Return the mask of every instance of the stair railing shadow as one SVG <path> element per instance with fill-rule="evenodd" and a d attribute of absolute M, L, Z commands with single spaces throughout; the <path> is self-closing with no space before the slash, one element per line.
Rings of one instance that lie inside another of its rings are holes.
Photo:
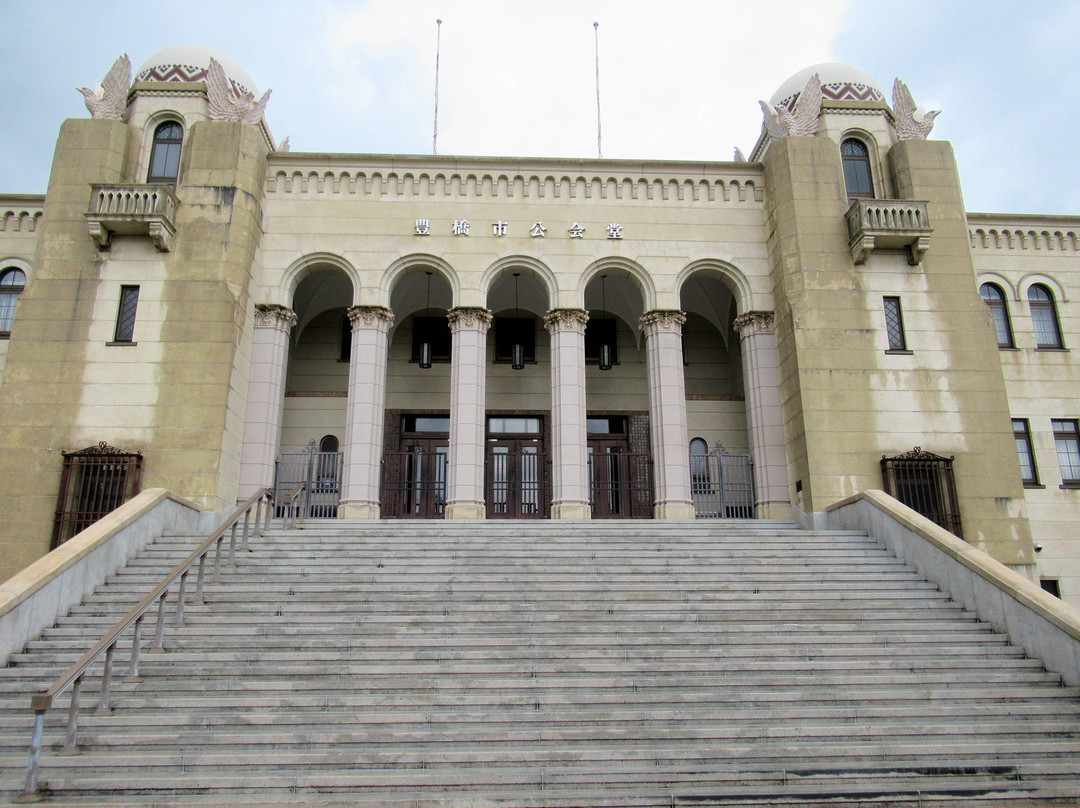
<path fill-rule="evenodd" d="M 235 568 L 237 550 L 249 550 L 249 536 L 261 537 L 268 528 L 275 509 L 272 490 L 264 487 L 235 509 L 185 560 L 176 565 L 158 585 L 102 637 L 85 655 L 72 665 L 49 686 L 40 690 L 30 700 L 34 716 L 33 738 L 30 745 L 25 788 L 15 803 L 35 802 L 42 800 L 38 774 L 45 715 L 59 695 L 71 688 L 65 744 L 61 754 L 77 754 L 78 711 L 82 686 L 91 666 L 104 654 L 104 660 L 99 701 L 95 711 L 99 713 L 111 712 L 109 700 L 115 652 L 123 634 L 132 627 L 131 653 L 127 676 L 129 680 L 138 678 L 143 624 L 146 615 L 157 604 L 157 617 L 152 650 L 163 649 L 168 595 L 171 587 L 178 583 L 173 625 L 184 625 L 184 607 L 187 602 L 203 603 L 207 560 L 214 547 L 212 583 L 219 583 L 225 537 L 228 533 L 228 565 Z M 296 526 L 295 501 L 303 486 L 302 482 L 284 502 L 286 525 Z M 197 577 L 194 595 L 188 597 L 188 577 L 197 564 Z"/>

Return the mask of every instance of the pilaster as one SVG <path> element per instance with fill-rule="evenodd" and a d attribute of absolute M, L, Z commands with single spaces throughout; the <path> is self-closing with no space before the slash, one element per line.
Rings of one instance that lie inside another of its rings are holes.
<path fill-rule="evenodd" d="M 754 461 L 755 513 L 758 518 L 789 518 L 791 510 L 780 389 L 774 313 L 770 311 L 750 311 L 735 319 L 734 328 L 740 337 L 745 381 L 744 386 L 751 454 Z"/>
<path fill-rule="evenodd" d="M 644 314 L 640 322 L 646 339 L 647 373 L 649 382 L 650 424 L 654 465 L 654 517 L 667 519 L 691 519 L 695 516 L 691 495 L 681 328 L 687 317 L 679 310 L 653 310 Z"/>
<path fill-rule="evenodd" d="M 285 306 L 270 304 L 259 304 L 255 308 L 252 354 L 248 385 L 248 397 L 237 502 L 245 501 L 261 487 L 271 487 L 274 481 L 274 466 L 279 449 L 288 355 L 288 335 L 297 322 L 296 314 Z"/>
<path fill-rule="evenodd" d="M 484 488 L 484 443 L 486 427 L 486 335 L 493 319 L 490 310 L 478 307 L 460 307 L 451 310 L 448 315 L 453 340 L 451 374 L 450 437 L 447 502 L 444 516 L 449 519 L 483 519 L 486 515 Z"/>
<path fill-rule="evenodd" d="M 586 418 L 585 365 L 584 332 L 589 313 L 579 309 L 558 309 L 547 312 L 544 321 L 551 338 L 553 496 L 551 516 L 556 519 L 591 519 L 589 491 Z"/>
<path fill-rule="evenodd" d="M 384 420 L 388 334 L 394 322 L 392 310 L 379 306 L 354 306 L 347 311 L 352 328 L 347 407 L 345 452 L 341 502 L 338 511 L 339 518 L 374 519 L 380 518 L 380 464 L 383 453 Z"/>

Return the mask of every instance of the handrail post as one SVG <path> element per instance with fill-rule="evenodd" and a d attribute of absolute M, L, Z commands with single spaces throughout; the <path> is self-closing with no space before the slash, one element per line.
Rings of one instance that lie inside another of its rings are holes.
<path fill-rule="evenodd" d="M 139 666 L 141 643 L 142 627 L 145 615 L 140 615 L 137 619 L 134 625 L 133 630 L 132 649 L 127 679 L 131 680 L 136 680 L 139 675 Z"/>
<path fill-rule="evenodd" d="M 65 740 L 65 744 L 62 750 L 64 754 L 77 754 L 79 750 L 77 746 L 78 715 L 80 699 L 81 689 L 84 677 L 82 674 L 73 682 Z"/>
<path fill-rule="evenodd" d="M 111 680 L 113 658 L 116 646 L 115 641 L 106 651 L 103 674 L 100 700 L 95 712 L 100 714 L 111 712 L 109 704 Z"/>
<path fill-rule="evenodd" d="M 15 799 L 15 803 L 22 803 L 37 802 L 42 800 L 42 796 L 39 791 L 38 784 L 38 775 L 45 710 L 36 710 L 35 713 L 33 734 L 28 757 L 26 779 L 23 793 Z"/>
<path fill-rule="evenodd" d="M 264 532 L 269 531 L 271 526 L 271 519 L 274 508 L 274 501 L 272 495 L 268 492 L 264 497 L 265 503 L 264 526 Z"/>
<path fill-rule="evenodd" d="M 174 620 L 174 625 L 180 626 L 184 625 L 184 610 L 186 594 L 186 585 L 189 572 L 185 570 L 180 577 L 177 603 Z"/>
<path fill-rule="evenodd" d="M 213 577 L 213 583 L 218 583 L 220 579 L 220 571 L 222 556 L 222 546 L 224 538 L 223 536 L 219 536 L 215 543 L 216 548 L 215 553 L 215 557 Z"/>
<path fill-rule="evenodd" d="M 194 598 L 195 602 L 202 604 L 205 602 L 203 593 L 205 572 L 206 551 L 200 557 L 197 578 L 196 592 Z"/>
<path fill-rule="evenodd" d="M 232 522 L 230 534 L 229 555 L 228 565 L 231 569 L 236 566 L 236 557 L 235 559 L 237 540 L 237 525 L 239 520 L 236 519 Z"/>
<path fill-rule="evenodd" d="M 154 648 L 158 649 L 163 649 L 164 633 L 165 611 L 166 606 L 167 592 L 163 592 L 158 602 L 159 607 L 157 617 Z"/>
<path fill-rule="evenodd" d="M 250 521 L 251 509 L 249 508 L 244 513 L 244 519 L 241 548 L 246 551 L 249 550 L 248 541 L 249 543 Z"/>

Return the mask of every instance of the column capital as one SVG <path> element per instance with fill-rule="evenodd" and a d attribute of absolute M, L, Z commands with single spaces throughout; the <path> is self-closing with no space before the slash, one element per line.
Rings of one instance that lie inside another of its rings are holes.
<path fill-rule="evenodd" d="M 678 310 L 664 310 L 658 309 L 644 313 L 640 319 L 641 328 L 647 337 L 663 332 L 681 334 L 681 328 L 686 320 L 685 314 Z"/>
<path fill-rule="evenodd" d="M 757 310 L 747 312 L 737 317 L 734 321 L 734 330 L 739 333 L 740 338 L 763 333 L 775 333 L 775 317 L 774 312 Z"/>
<path fill-rule="evenodd" d="M 275 328 L 287 333 L 297 323 L 297 316 L 290 308 L 277 304 L 256 304 L 255 313 L 255 327 Z"/>
<path fill-rule="evenodd" d="M 489 309 L 478 307 L 458 307 L 449 310 L 447 315 L 452 332 L 463 330 L 476 330 L 486 333 L 494 319 Z"/>
<path fill-rule="evenodd" d="M 547 312 L 544 317 L 544 324 L 551 335 L 561 331 L 575 331 L 583 334 L 589 318 L 588 312 L 582 309 L 554 309 Z"/>
<path fill-rule="evenodd" d="M 360 305 L 350 307 L 346 312 L 353 327 L 376 329 L 387 333 L 394 323 L 394 316 L 392 311 L 388 308 L 380 306 Z"/>

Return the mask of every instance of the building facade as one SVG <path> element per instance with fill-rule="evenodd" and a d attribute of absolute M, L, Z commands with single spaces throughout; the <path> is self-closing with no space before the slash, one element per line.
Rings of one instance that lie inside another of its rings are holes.
<path fill-rule="evenodd" d="M 166 487 L 212 510 L 224 510 L 266 485 L 285 492 L 301 481 L 311 516 L 354 518 L 678 518 L 748 516 L 818 522 L 827 506 L 862 489 L 883 487 L 989 553 L 1080 603 L 1078 379 L 1068 345 L 1080 332 L 1073 310 L 1080 218 L 968 214 L 949 143 L 925 139 L 932 116 L 911 116 L 901 94 L 890 104 L 873 80 L 848 65 L 818 65 L 794 76 L 774 94 L 750 161 L 712 163 L 295 153 L 278 148 L 262 116 L 254 81 L 232 60 L 202 48 L 170 48 L 124 76 L 117 110 L 63 123 L 45 196 L 0 196 L 0 423 L 4 577 L 32 562 L 81 523 L 63 523 L 66 512 L 107 507 L 137 485 Z"/>

